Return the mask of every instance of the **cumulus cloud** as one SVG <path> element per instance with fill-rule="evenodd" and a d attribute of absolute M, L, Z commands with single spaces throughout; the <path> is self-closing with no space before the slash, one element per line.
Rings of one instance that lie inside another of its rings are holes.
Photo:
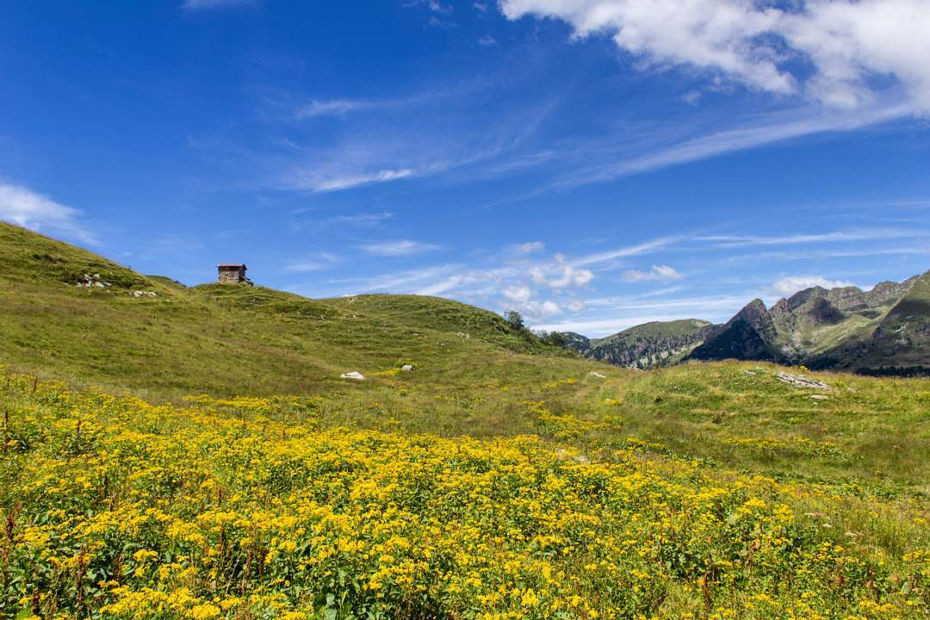
<path fill-rule="evenodd" d="M 641 281 L 664 281 L 677 280 L 683 278 L 682 274 L 672 267 L 667 265 L 654 265 L 648 270 L 628 270 L 624 272 L 623 277 L 628 281 L 638 282 Z"/>
<path fill-rule="evenodd" d="M 563 314 L 563 308 L 555 300 L 545 300 L 541 301 L 533 300 L 528 301 L 512 303 L 508 309 L 518 311 L 527 319 L 531 321 L 537 321 Z"/>
<path fill-rule="evenodd" d="M 618 47 L 654 65 L 686 65 L 727 77 L 750 88 L 781 95 L 800 95 L 840 108 L 862 107 L 875 97 L 874 78 L 891 77 L 903 89 L 916 112 L 930 114 L 930 33 L 930 3 L 925 0 L 801 0 L 777 4 L 767 0 L 501 0 L 500 7 L 507 18 L 514 19 L 529 15 L 562 19 L 570 24 L 578 37 L 608 32 Z"/>
<path fill-rule="evenodd" d="M 854 286 L 857 285 L 849 281 L 828 279 L 822 276 L 816 275 L 801 275 L 799 276 L 789 276 L 778 279 L 770 287 L 772 294 L 784 297 L 789 296 L 799 291 L 812 287 L 819 286 L 827 289 Z"/>
<path fill-rule="evenodd" d="M 80 211 L 71 207 L 60 204 L 43 195 L 37 193 L 26 187 L 4 183 L 0 183 L 0 219 L 34 230 L 62 233 L 88 243 L 96 243 L 95 237 L 77 222 Z"/>
<path fill-rule="evenodd" d="M 507 299 L 514 302 L 523 303 L 529 301 L 533 294 L 532 290 L 527 285 L 516 285 L 514 286 L 508 287 L 502 290 L 502 295 Z"/>
<path fill-rule="evenodd" d="M 377 256 L 391 257 L 408 256 L 441 249 L 438 245 L 411 240 L 393 240 L 368 244 L 361 246 L 362 250 L 369 254 Z"/>
<path fill-rule="evenodd" d="M 554 260 L 551 264 L 539 265 L 532 267 L 529 272 L 531 278 L 534 283 L 554 289 L 562 289 L 582 287 L 588 284 L 594 277 L 593 272 L 587 269 L 577 267 L 566 261 L 562 255 L 556 255 Z"/>

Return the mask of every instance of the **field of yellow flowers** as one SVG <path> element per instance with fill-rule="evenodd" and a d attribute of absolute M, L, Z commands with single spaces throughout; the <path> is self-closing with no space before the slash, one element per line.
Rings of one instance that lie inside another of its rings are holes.
<path fill-rule="evenodd" d="M 930 616 L 930 545 L 924 500 L 871 497 L 852 485 L 820 485 L 719 470 L 700 462 L 659 454 L 631 440 L 624 446 L 583 450 L 569 441 L 576 434 L 597 431 L 590 422 L 549 413 L 542 401 L 526 403 L 529 412 L 553 433 L 488 439 L 456 438 L 321 426 L 318 413 L 325 397 L 240 398 L 223 400 L 200 396 L 172 405 L 153 405 L 137 398 L 63 386 L 9 374 L 0 376 L 3 440 L 0 602 L 6 617 L 31 618 L 649 618 L 918 618 Z"/>

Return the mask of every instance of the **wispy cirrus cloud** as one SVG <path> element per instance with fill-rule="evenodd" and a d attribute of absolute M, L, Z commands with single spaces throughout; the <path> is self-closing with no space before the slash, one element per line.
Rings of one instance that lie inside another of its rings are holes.
<path fill-rule="evenodd" d="M 285 265 L 284 270 L 289 273 L 305 273 L 322 271 L 327 270 L 332 268 L 340 262 L 340 258 L 332 253 L 324 252 L 319 252 L 307 257 L 291 261 Z"/>
<path fill-rule="evenodd" d="M 361 249 L 368 254 L 375 256 L 388 257 L 400 257 L 407 256 L 440 250 L 440 245 L 412 240 L 390 240 L 371 243 L 360 246 Z"/>
<path fill-rule="evenodd" d="M 386 221 L 394 217 L 394 213 L 386 211 L 371 213 L 364 213 L 341 215 L 331 217 L 324 220 L 326 224 L 335 225 L 366 226 L 373 226 Z"/>
<path fill-rule="evenodd" d="M 516 247 L 517 251 L 524 254 L 528 254 L 542 251 L 545 247 L 545 243 L 538 241 L 534 241 L 532 242 L 527 242 L 519 244 Z"/>
<path fill-rule="evenodd" d="M 389 182 L 414 176 L 415 171 L 409 168 L 399 169 L 387 169 L 369 172 L 340 174 L 334 171 L 328 171 L 307 167 L 306 169 L 294 172 L 290 178 L 289 183 L 293 189 L 299 189 L 317 192 L 329 192 L 343 190 L 369 184 Z"/>
<path fill-rule="evenodd" d="M 0 219 L 38 231 L 59 233 L 90 244 L 97 244 L 96 236 L 78 221 L 81 214 L 80 210 L 59 203 L 24 186 L 0 182 Z"/>
<path fill-rule="evenodd" d="M 653 253 L 668 247 L 678 241 L 681 238 L 677 236 L 669 236 L 655 239 L 641 243 L 617 248 L 590 254 L 571 260 L 571 263 L 576 266 L 582 266 L 589 265 L 611 261 L 618 259 Z"/>
<path fill-rule="evenodd" d="M 343 99 L 336 99 L 332 100 L 312 100 L 300 106 L 294 114 L 298 119 L 309 118 L 324 116 L 341 116 L 354 111 L 376 108 L 382 105 L 378 102 L 361 100 Z"/>
<path fill-rule="evenodd" d="M 663 145 L 644 147 L 637 153 L 612 153 L 605 148 L 600 158 L 607 161 L 602 163 L 580 162 L 550 184 L 549 188 L 565 188 L 605 182 L 761 147 L 820 134 L 855 130 L 903 118 L 911 114 L 912 108 L 905 104 L 895 104 L 863 110 L 846 112 L 826 111 L 809 107 L 798 108 L 759 119 L 745 121 L 743 125 Z"/>
<path fill-rule="evenodd" d="M 930 232 L 925 230 L 905 230 L 872 229 L 866 230 L 837 231 L 824 233 L 807 233 L 777 236 L 741 235 L 709 235 L 693 237 L 697 241 L 709 242 L 716 247 L 725 248 L 735 248 L 753 246 L 775 246 L 863 241 L 889 240 L 922 237 L 927 236 Z"/>

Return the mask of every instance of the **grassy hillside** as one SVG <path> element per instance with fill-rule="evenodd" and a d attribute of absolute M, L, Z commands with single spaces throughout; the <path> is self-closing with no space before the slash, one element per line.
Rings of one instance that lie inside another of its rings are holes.
<path fill-rule="evenodd" d="M 592 340 L 592 344 L 599 345 L 615 342 L 619 342 L 630 345 L 639 340 L 648 340 L 671 339 L 692 334 L 710 325 L 707 321 L 695 319 L 684 319 L 672 321 L 655 321 L 632 327 L 607 337 Z"/>
<path fill-rule="evenodd" d="M 411 360 L 432 370 L 434 382 L 466 372 L 493 377 L 505 361 L 514 372 L 516 356 L 534 351 L 567 356 L 563 350 L 546 346 L 528 333 L 511 330 L 499 315 L 438 297 L 372 296 L 338 300 L 318 301 L 259 287 L 209 285 L 185 288 L 164 278 L 142 276 L 93 254 L 10 225 L 0 223 L 0 262 L 11 267 L 0 274 L 0 359 L 20 369 L 40 373 L 52 368 L 57 376 L 99 384 L 131 387 L 164 394 L 203 389 L 214 393 L 259 394 L 315 391 L 344 371 L 357 370 L 366 374 L 393 368 L 399 360 Z M 77 288 L 85 274 L 98 275 L 110 287 Z M 133 297 L 132 291 L 154 292 L 156 296 Z M 535 358 L 523 357 L 528 366 L 539 365 Z"/>
<path fill-rule="evenodd" d="M 829 402 L 778 382 L 772 369 L 713 363 L 585 382 L 567 372 L 562 381 L 536 385 L 536 397 L 510 413 L 507 426 L 487 428 L 497 397 L 509 398 L 510 384 L 475 385 L 466 393 L 448 387 L 428 390 L 444 407 L 429 414 L 421 409 L 425 397 L 401 375 L 377 385 L 377 398 L 361 387 L 321 395 L 218 399 L 200 395 L 165 406 L 93 390 L 78 393 L 28 376 L 0 375 L 0 405 L 8 414 L 4 426 L 2 513 L 0 606 L 13 617 L 171 618 L 477 617 L 584 618 L 606 617 L 709 618 L 922 618 L 930 614 L 930 545 L 926 426 L 927 382 L 854 378 L 835 386 Z M 438 416 L 472 418 L 458 431 L 492 429 L 494 438 L 438 437 Z M 550 404 L 576 399 L 576 413 L 556 413 Z"/>
<path fill-rule="evenodd" d="M 0 509 L 0 605 L 6 617 L 174 618 L 524 617 L 537 618 L 922 618 L 930 615 L 930 380 L 878 378 L 789 370 L 827 383 L 823 391 L 796 387 L 778 379 L 784 367 L 753 363 L 690 363 L 647 373 L 568 356 L 480 309 L 438 298 L 383 295 L 317 301 L 259 287 L 205 285 L 186 288 L 163 278 L 141 276 L 89 253 L 4 225 L 0 258 L 17 263 L 0 280 L 0 404 L 2 434 Z M 92 268 L 110 287 L 75 287 Z M 369 379 L 358 384 L 337 378 L 345 370 L 361 370 Z"/>

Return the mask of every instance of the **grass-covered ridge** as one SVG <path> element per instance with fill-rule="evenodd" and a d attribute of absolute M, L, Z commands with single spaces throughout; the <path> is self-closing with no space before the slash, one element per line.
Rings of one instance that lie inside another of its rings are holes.
<path fill-rule="evenodd" d="M 201 390 L 229 394 L 275 394 L 317 391 L 342 372 L 356 369 L 366 374 L 390 368 L 400 359 L 413 359 L 434 369 L 433 381 L 445 372 L 455 375 L 479 360 L 487 373 L 502 372 L 501 363 L 520 370 L 513 357 L 537 352 L 565 357 L 566 351 L 546 345 L 526 331 L 512 329 L 496 314 L 453 301 L 436 298 L 385 295 L 333 300 L 314 300 L 261 287 L 207 285 L 185 288 L 165 278 L 143 276 L 91 253 L 8 224 L 0 223 L 0 318 L 0 360 L 30 373 L 52 372 L 54 376 L 101 385 L 142 389 L 159 395 Z M 77 288 L 86 273 L 112 285 L 104 288 Z M 536 357 L 522 357 L 527 366 L 538 366 Z M 133 297 L 133 291 L 153 292 L 155 296 Z"/>

